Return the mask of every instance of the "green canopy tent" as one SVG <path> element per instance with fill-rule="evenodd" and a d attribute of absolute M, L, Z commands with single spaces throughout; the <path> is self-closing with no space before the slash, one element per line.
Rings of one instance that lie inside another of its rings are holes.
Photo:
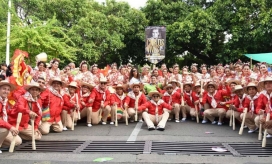
<path fill-rule="evenodd" d="M 269 64 L 272 64 L 272 53 L 260 53 L 258 54 L 245 54 L 245 56 L 246 56 L 252 60 L 255 60 L 261 62 L 265 62 Z M 252 61 L 251 62 L 252 64 Z"/>

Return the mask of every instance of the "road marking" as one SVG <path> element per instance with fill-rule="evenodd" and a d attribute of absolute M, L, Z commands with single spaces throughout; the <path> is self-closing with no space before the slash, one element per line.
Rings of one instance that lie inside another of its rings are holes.
<path fill-rule="evenodd" d="M 143 124 L 142 122 L 138 122 L 135 127 L 128 139 L 127 142 L 131 142 L 136 141 L 138 134 L 140 131 Z"/>

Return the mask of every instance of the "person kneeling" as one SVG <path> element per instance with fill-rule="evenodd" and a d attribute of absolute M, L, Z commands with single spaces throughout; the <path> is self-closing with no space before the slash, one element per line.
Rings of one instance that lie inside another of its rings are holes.
<path fill-rule="evenodd" d="M 148 131 L 155 130 L 155 125 L 157 125 L 157 130 L 163 131 L 165 128 L 166 123 L 169 117 L 169 115 L 168 110 L 172 110 L 173 107 L 170 105 L 166 103 L 161 99 L 162 95 L 157 91 L 153 91 L 149 93 L 149 97 L 151 97 L 151 101 L 149 101 L 142 105 L 138 107 L 138 110 L 143 111 L 143 113 L 142 115 L 148 127 Z"/>
<path fill-rule="evenodd" d="M 12 112 L 10 119 L 9 119 L 12 126 L 16 126 L 16 120 L 18 113 L 22 113 L 22 118 L 19 127 L 19 136 L 24 140 L 32 140 L 32 135 L 34 135 L 35 140 L 40 140 L 42 136 L 41 132 L 38 129 L 39 124 L 41 120 L 42 114 L 42 102 L 40 98 L 39 97 L 40 93 L 44 90 L 38 83 L 34 82 L 27 85 L 24 87 L 27 92 L 22 96 L 18 99 L 18 101 L 15 105 L 14 109 Z M 32 126 L 34 126 L 34 134 L 32 134 Z M 33 121 L 33 123 L 29 124 L 29 123 Z M 13 116 L 17 116 L 15 117 L 13 119 Z"/>

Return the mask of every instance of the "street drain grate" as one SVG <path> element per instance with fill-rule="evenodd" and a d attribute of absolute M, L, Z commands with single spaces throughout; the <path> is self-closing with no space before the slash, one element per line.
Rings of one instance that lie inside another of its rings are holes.
<path fill-rule="evenodd" d="M 233 155 L 227 148 L 220 143 L 198 143 L 174 142 L 152 142 L 152 146 L 151 153 L 168 154 L 187 154 L 210 155 Z M 221 148 L 227 150 L 227 151 L 222 152 L 218 152 L 211 149 L 214 148 Z"/>
<path fill-rule="evenodd" d="M 32 142 L 26 142 L 19 146 L 15 148 L 15 151 L 18 152 L 30 151 L 41 152 L 73 152 L 80 146 L 85 142 L 83 141 L 36 141 L 36 150 L 32 150 Z"/>
<path fill-rule="evenodd" d="M 245 156 L 272 156 L 272 144 L 267 144 L 265 148 L 262 148 L 262 147 L 261 143 L 231 143 L 233 144 L 229 144 L 232 148 L 236 150 L 240 155 Z"/>
<path fill-rule="evenodd" d="M 260 143 L 207 143 L 185 142 L 169 142 L 147 141 L 137 141 L 133 142 L 119 141 L 36 141 L 36 149 L 37 150 L 33 151 L 31 141 L 24 141 L 21 145 L 15 148 L 15 152 L 34 152 L 41 153 L 46 152 L 87 153 L 113 153 L 136 154 L 149 154 L 153 153 L 164 154 L 170 154 L 197 155 L 211 155 L 220 156 L 231 155 L 239 157 L 240 156 L 261 156 L 263 157 L 272 156 L 272 144 L 270 143 L 267 144 L 266 148 L 262 148 Z M 0 148 L 4 153 L 9 151 L 8 149 Z M 212 150 L 212 148 L 216 148 L 217 151 Z M 219 151 L 224 150 L 226 151 Z"/>
<path fill-rule="evenodd" d="M 87 145 L 81 152 L 102 153 L 143 153 L 145 142 L 145 141 L 128 142 L 122 141 L 93 141 Z"/>

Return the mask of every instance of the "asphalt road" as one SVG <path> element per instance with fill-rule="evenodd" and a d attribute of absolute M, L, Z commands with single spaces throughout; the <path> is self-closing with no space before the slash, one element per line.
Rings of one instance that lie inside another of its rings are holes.
<path fill-rule="evenodd" d="M 42 141 L 154 141 L 172 142 L 205 143 L 260 143 L 262 142 L 257 140 L 257 133 L 249 134 L 245 128 L 242 136 L 238 135 L 239 128 L 238 123 L 234 132 L 226 123 L 222 126 L 207 124 L 200 124 L 190 121 L 180 123 L 168 122 L 164 131 L 148 131 L 145 123 L 131 123 L 127 126 L 123 123 L 119 123 L 118 127 L 111 125 L 99 125 L 88 127 L 83 123 L 81 123 L 76 126 L 74 131 L 65 131 L 61 133 L 51 133 L 42 137 Z M 39 164 L 64 163 L 68 164 L 73 163 L 97 163 L 93 161 L 98 158 L 103 158 L 108 157 L 113 158 L 107 162 L 122 163 L 233 163 L 245 163 L 249 164 L 258 163 L 258 164 L 267 163 L 271 164 L 272 156 L 261 157 L 255 156 L 250 156 L 218 155 L 197 155 L 175 154 L 161 154 L 155 153 L 147 154 L 137 153 L 139 154 L 121 153 L 62 153 L 58 152 L 54 153 L 20 152 L 16 152 L 12 154 L 4 151 L 0 156 L 0 164 L 5 163 L 13 164 L 14 163 L 34 163 Z M 268 139 L 267 142 L 268 145 L 272 144 L 272 139 Z"/>

